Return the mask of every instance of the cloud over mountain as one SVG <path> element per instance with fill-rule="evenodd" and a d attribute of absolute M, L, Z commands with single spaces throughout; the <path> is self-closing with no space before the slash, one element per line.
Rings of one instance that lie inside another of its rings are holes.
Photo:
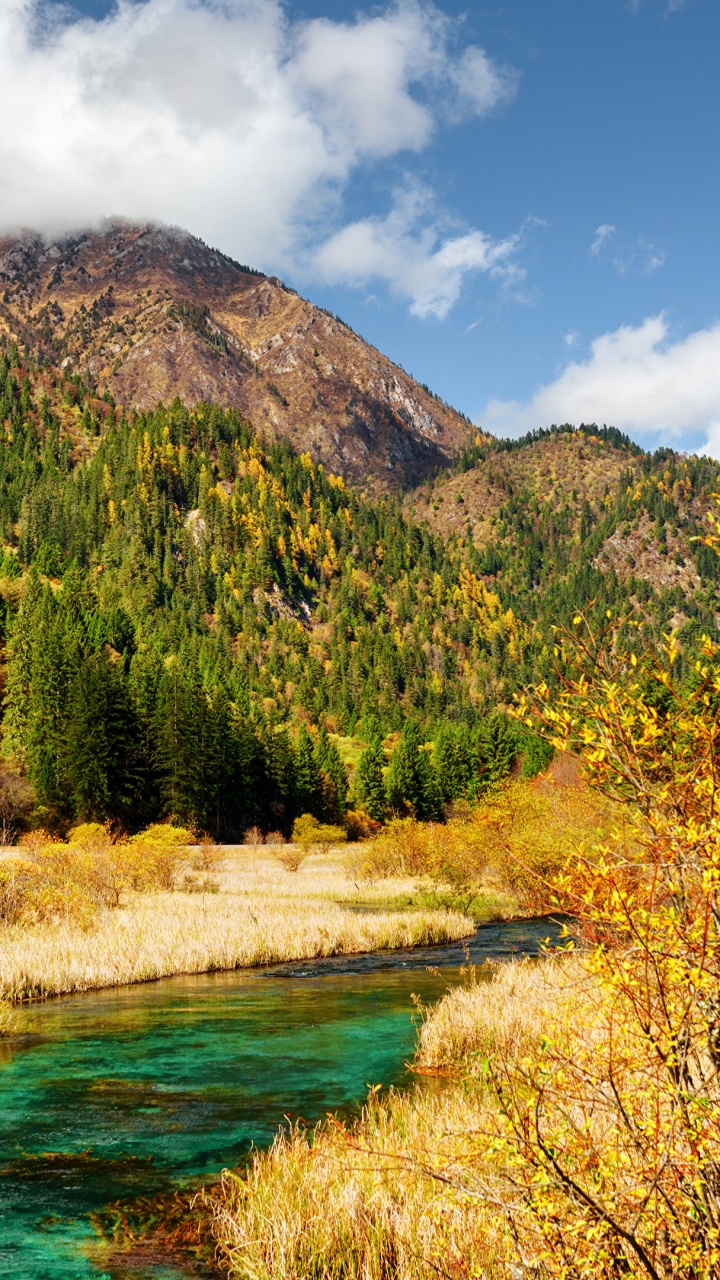
<path fill-rule="evenodd" d="M 120 0 L 104 20 L 69 18 L 66 10 L 34 0 L 5 0 L 0 9 L 0 109 L 7 126 L 0 140 L 0 231 L 30 226 L 56 231 L 116 214 L 181 223 L 242 259 L 278 270 L 302 263 L 311 272 L 318 247 L 331 238 L 322 267 L 328 276 L 343 244 L 343 198 L 365 166 L 422 150 L 441 125 L 489 112 L 514 94 L 515 77 L 475 46 L 460 46 L 458 27 L 431 4 L 405 0 L 344 23 L 323 19 L 290 21 L 278 0 Z M 436 251 L 426 231 L 406 229 L 416 247 L 412 279 L 403 288 L 418 313 L 442 313 L 455 289 L 438 301 L 438 290 L 426 287 Z M 466 270 L 486 270 L 494 248 L 479 231 L 464 227 L 455 239 Z M 397 283 L 375 256 L 374 274 Z"/>

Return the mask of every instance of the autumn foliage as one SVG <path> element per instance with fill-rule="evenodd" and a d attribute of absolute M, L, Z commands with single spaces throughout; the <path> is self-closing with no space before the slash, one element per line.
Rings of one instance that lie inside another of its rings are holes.
<path fill-rule="evenodd" d="M 545 727 L 558 751 L 581 752 L 591 785 L 624 807 L 625 823 L 593 854 L 577 853 L 554 880 L 559 900 L 576 915 L 588 951 L 583 964 L 593 995 L 550 1023 L 539 1054 L 513 1066 L 488 1065 L 487 1079 L 498 1101 L 497 1148 L 506 1160 L 507 1212 L 534 1265 L 553 1277 L 627 1276 L 708 1280 L 720 1270 L 720 819 L 718 808 L 720 649 L 707 638 L 689 679 L 676 680 L 677 646 L 669 639 L 660 660 L 624 651 L 612 619 L 603 635 L 595 636 L 578 615 L 574 635 L 563 639 L 558 655 L 565 673 L 559 697 L 541 686 L 525 706 L 528 716 Z"/>
<path fill-rule="evenodd" d="M 551 738 L 560 758 L 582 757 L 587 780 L 605 805 L 600 836 L 592 840 L 588 822 L 548 830 L 554 790 L 512 783 L 476 813 L 443 829 L 391 824 L 375 848 L 422 874 L 462 850 L 483 875 L 495 858 L 532 895 L 531 884 L 577 918 L 567 952 L 538 965 L 503 965 L 495 975 L 473 974 L 425 1016 L 416 1068 L 448 1077 L 442 1090 L 372 1097 L 355 1125 L 329 1121 L 308 1136 L 296 1128 L 254 1159 L 246 1179 L 227 1174 L 213 1204 L 215 1238 L 233 1276 L 362 1276 L 372 1280 L 426 1280 L 437 1275 L 464 1280 L 714 1280 L 720 1273 L 720 823 L 717 804 L 720 650 L 708 640 L 688 677 L 671 640 L 658 657 L 612 618 L 599 636 L 579 617 L 572 632 L 558 641 L 559 690 L 539 686 L 520 711 Z"/>
<path fill-rule="evenodd" d="M 188 845 L 193 838 L 187 830 L 163 824 L 155 824 L 127 840 L 115 839 L 107 828 L 97 823 L 83 823 L 71 830 L 67 841 L 62 841 L 43 831 L 34 831 L 22 838 L 16 854 L 4 858 L 0 864 L 0 923 L 29 925 L 64 920 L 87 926 L 92 924 L 99 909 L 119 907 L 124 895 L 134 892 L 175 888 L 191 863 Z"/>

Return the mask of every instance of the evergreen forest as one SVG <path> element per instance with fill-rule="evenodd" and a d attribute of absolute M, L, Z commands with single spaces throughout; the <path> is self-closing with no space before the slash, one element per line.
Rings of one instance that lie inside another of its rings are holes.
<path fill-rule="evenodd" d="M 130 830 L 168 816 L 217 838 L 234 838 L 250 825 L 287 832 L 303 812 L 334 823 L 358 809 L 375 822 L 397 812 L 440 821 L 455 801 L 474 797 L 516 767 L 529 776 L 547 764 L 547 747 L 506 714 L 516 692 L 539 678 L 554 680 L 554 626 L 569 624 L 578 609 L 600 625 L 608 612 L 628 618 L 625 642 L 652 646 L 672 625 L 687 665 L 702 634 L 716 628 L 718 560 L 698 538 L 717 478 L 716 463 L 663 450 L 651 456 L 608 429 L 584 428 L 590 447 L 624 455 L 619 481 L 594 501 L 529 499 L 521 486 L 506 495 L 493 540 L 479 543 L 468 525 L 443 536 L 396 497 L 366 498 L 283 441 L 263 440 L 237 412 L 206 403 L 189 410 L 178 400 L 147 413 L 127 412 L 78 377 L 32 363 L 13 344 L 0 355 L 0 625 L 3 652 L 3 755 L 6 768 L 28 783 L 34 821 L 54 829 L 78 820 L 109 821 Z M 681 533 L 689 550 L 693 589 L 598 566 L 598 553 L 614 536 L 642 521 L 660 560 Z M 543 447 L 543 434 L 517 441 L 488 443 L 486 436 L 456 463 L 461 474 Z"/>

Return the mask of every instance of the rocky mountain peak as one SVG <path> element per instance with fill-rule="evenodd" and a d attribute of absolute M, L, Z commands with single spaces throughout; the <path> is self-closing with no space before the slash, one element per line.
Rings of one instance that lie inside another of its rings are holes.
<path fill-rule="evenodd" d="M 52 364 L 81 374 L 126 407 L 148 408 L 178 396 L 190 405 L 202 400 L 238 407 L 259 431 L 273 438 L 286 437 L 330 470 L 370 489 L 398 489 L 413 485 L 446 465 L 468 441 L 472 425 L 323 308 L 313 305 L 277 279 L 240 264 L 182 230 L 161 225 L 109 222 L 102 227 L 50 240 L 32 232 L 0 241 L 0 330 Z"/>

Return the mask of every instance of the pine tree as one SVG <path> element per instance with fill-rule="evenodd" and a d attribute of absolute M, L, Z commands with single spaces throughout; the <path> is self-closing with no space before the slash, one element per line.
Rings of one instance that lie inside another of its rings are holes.
<path fill-rule="evenodd" d="M 356 798 L 370 817 L 375 821 L 382 822 L 387 814 L 387 798 L 384 779 L 385 756 L 381 739 L 377 736 L 364 750 L 359 759 L 355 776 L 354 785 Z"/>
<path fill-rule="evenodd" d="M 392 755 L 387 777 L 387 794 L 390 807 L 399 812 L 410 810 L 420 820 L 440 820 L 442 816 L 442 804 L 436 778 L 427 752 L 422 746 L 419 726 L 411 721 L 406 723 L 399 743 Z"/>
<path fill-rule="evenodd" d="M 86 821 L 103 821 L 109 818 L 130 819 L 141 784 L 140 727 L 134 714 L 125 677 L 121 665 L 110 661 L 106 651 L 82 659 L 71 684 L 64 735 L 58 754 L 58 780 L 71 803 L 73 817 Z"/>
<path fill-rule="evenodd" d="M 479 784 L 481 788 L 492 787 L 508 776 L 513 766 L 518 748 L 517 729 L 508 716 L 501 713 L 495 713 L 480 724 L 477 734 L 477 746 L 479 762 Z"/>
<path fill-rule="evenodd" d="M 253 818 L 260 818 L 274 828 L 281 827 L 289 832 L 295 814 L 297 787 L 296 779 L 297 759 L 287 729 L 266 726 L 262 737 L 263 767 L 263 785 L 257 792 L 258 807 L 252 815 Z"/>
<path fill-rule="evenodd" d="M 321 818 L 323 803 L 320 770 L 315 759 L 313 739 L 306 726 L 302 724 L 295 746 L 295 805 L 298 814 L 309 813 Z"/>
<path fill-rule="evenodd" d="M 29 729 L 28 725 L 32 679 L 32 658 L 34 645 L 36 641 L 34 618 L 43 590 L 37 573 L 31 569 L 27 580 L 26 589 L 11 628 L 6 654 L 7 676 L 4 704 L 3 734 L 5 751 L 16 759 L 21 768 L 27 765 L 29 741 Z"/>
<path fill-rule="evenodd" d="M 348 786 L 347 775 L 337 746 L 331 741 L 327 731 L 324 727 L 320 729 L 313 753 L 314 759 L 320 772 L 320 789 L 323 799 L 323 808 L 322 819 L 331 823 L 341 820 L 347 806 Z"/>
<path fill-rule="evenodd" d="M 200 789 L 202 757 L 201 726 L 199 720 L 201 690 L 196 669 L 191 668 L 181 671 L 179 659 L 174 659 L 161 679 L 154 718 L 154 762 L 160 781 L 160 788 L 166 814 L 188 824 L 195 823 Z"/>
<path fill-rule="evenodd" d="M 46 587 L 33 618 L 33 630 L 27 727 L 28 735 L 28 774 L 36 789 L 37 797 L 41 805 L 61 813 L 65 810 L 67 797 L 63 795 L 60 783 L 59 757 L 66 725 L 69 689 L 79 658 L 78 645 L 74 642 L 65 609 L 56 605 L 50 589 Z"/>

